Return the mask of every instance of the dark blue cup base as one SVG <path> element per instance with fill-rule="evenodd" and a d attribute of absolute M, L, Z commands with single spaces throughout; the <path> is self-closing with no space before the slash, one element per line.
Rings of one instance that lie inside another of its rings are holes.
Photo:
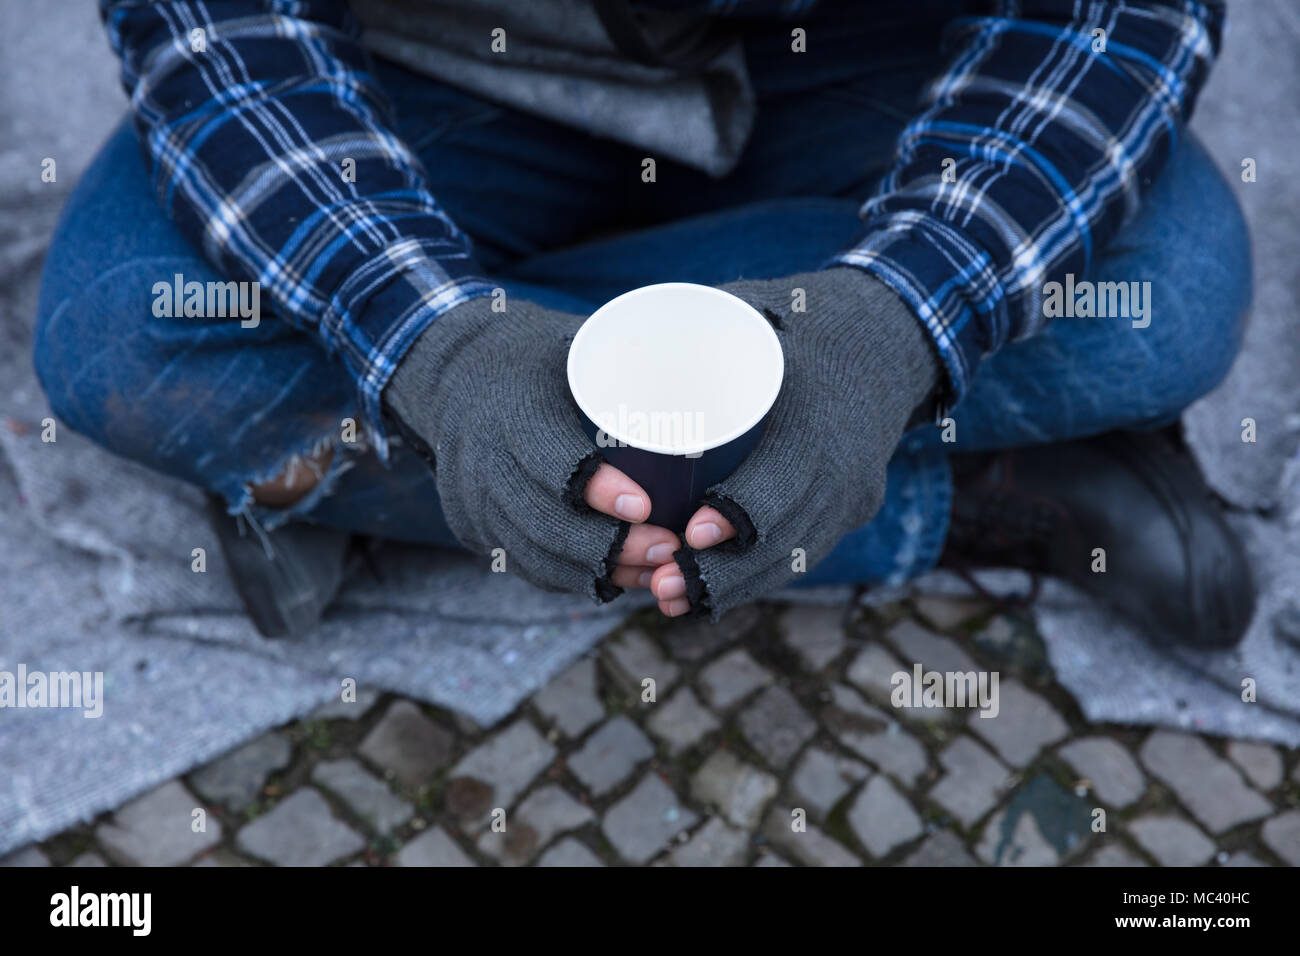
<path fill-rule="evenodd" d="M 705 492 L 732 474 L 760 439 L 763 427 L 762 421 L 734 440 L 693 457 L 652 452 L 626 445 L 600 445 L 598 426 L 584 417 L 584 429 L 608 462 L 636 481 L 650 496 L 652 508 L 648 521 L 681 535 Z M 609 442 L 608 436 L 600 436 Z"/>

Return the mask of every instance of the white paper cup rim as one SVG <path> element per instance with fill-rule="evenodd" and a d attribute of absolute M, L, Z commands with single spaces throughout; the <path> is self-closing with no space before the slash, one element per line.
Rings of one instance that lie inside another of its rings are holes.
<path fill-rule="evenodd" d="M 619 295 L 597 309 L 578 330 L 570 346 L 567 365 L 568 382 L 575 401 L 583 413 L 612 439 L 652 452 L 676 455 L 700 453 L 732 442 L 760 423 L 777 399 L 784 373 L 784 358 L 779 341 L 768 320 L 752 306 L 722 289 L 675 281 L 644 286 Z M 637 434 L 620 426 L 619 405 L 651 415 L 680 413 L 689 433 L 672 436 Z"/>

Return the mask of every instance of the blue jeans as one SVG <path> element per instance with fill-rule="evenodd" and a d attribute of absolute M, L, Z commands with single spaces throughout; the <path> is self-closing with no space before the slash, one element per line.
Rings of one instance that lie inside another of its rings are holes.
<path fill-rule="evenodd" d="M 871 57 L 852 44 L 852 58 L 802 74 L 781 73 L 790 56 L 750 55 L 759 90 L 760 118 L 741 165 L 722 181 L 661 159 L 655 184 L 640 181 L 642 152 L 509 110 L 381 62 L 379 72 L 396 104 L 400 131 L 428 169 L 431 190 L 474 241 L 483 267 L 511 294 L 582 315 L 630 288 L 663 280 L 718 284 L 739 278 L 772 278 L 814 268 L 861 235 L 857 210 L 885 170 L 921 84 L 940 67 L 933 45 L 925 37 Z M 125 123 L 106 145 L 69 200 L 46 263 L 38 311 L 35 363 L 53 409 L 67 424 L 120 455 L 224 496 L 232 513 L 247 513 L 269 525 L 297 517 L 346 530 L 435 546 L 457 546 L 440 510 L 435 482 L 423 460 L 398 446 L 390 468 L 339 440 L 341 420 L 358 417 L 348 378 L 315 339 L 265 311 L 257 329 L 221 318 L 156 318 L 152 287 L 180 272 L 188 282 L 222 280 L 166 219 L 152 192 L 133 130 Z M 1057 318 L 1045 331 L 989 357 L 954 416 L 957 441 L 949 445 L 932 425 L 905 434 L 888 468 L 886 500 L 874 521 L 849 533 L 800 583 L 894 583 L 931 569 L 944 545 L 952 492 L 948 453 L 993 449 L 1165 424 L 1222 379 L 1239 347 L 1250 294 L 1250 251 L 1244 222 L 1230 189 L 1199 144 L 1189 137 L 1179 144 L 1137 217 L 1100 256 L 1087 280 L 1151 283 L 1151 324 L 1136 330 L 1127 318 Z M 337 450 L 322 482 L 293 508 L 275 511 L 254 505 L 249 486 L 277 476 L 292 462 L 333 442 Z"/>

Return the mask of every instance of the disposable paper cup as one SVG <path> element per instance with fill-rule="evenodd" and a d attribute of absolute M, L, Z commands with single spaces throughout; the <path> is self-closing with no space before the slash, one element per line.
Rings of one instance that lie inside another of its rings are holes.
<path fill-rule="evenodd" d="M 728 477 L 755 446 L 783 381 L 784 360 L 779 341 L 765 316 L 739 298 L 715 288 L 687 283 L 662 283 L 631 290 L 602 305 L 580 328 L 570 346 L 567 368 L 569 386 L 592 439 L 610 463 L 639 483 L 651 497 L 652 511 L 648 520 L 681 534 L 706 489 Z"/>

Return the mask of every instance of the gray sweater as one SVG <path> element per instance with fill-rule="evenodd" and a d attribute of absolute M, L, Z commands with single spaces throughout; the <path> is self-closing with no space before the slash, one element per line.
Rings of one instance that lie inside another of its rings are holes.
<path fill-rule="evenodd" d="M 352 9 L 363 26 L 363 43 L 375 54 L 490 100 L 641 148 L 650 156 L 670 158 L 720 177 L 737 163 L 755 120 L 755 101 L 740 40 L 718 34 L 718 24 L 697 15 L 668 11 L 638 11 L 634 20 L 624 4 L 583 0 L 359 0 Z M 652 55 L 638 56 L 642 44 Z"/>

